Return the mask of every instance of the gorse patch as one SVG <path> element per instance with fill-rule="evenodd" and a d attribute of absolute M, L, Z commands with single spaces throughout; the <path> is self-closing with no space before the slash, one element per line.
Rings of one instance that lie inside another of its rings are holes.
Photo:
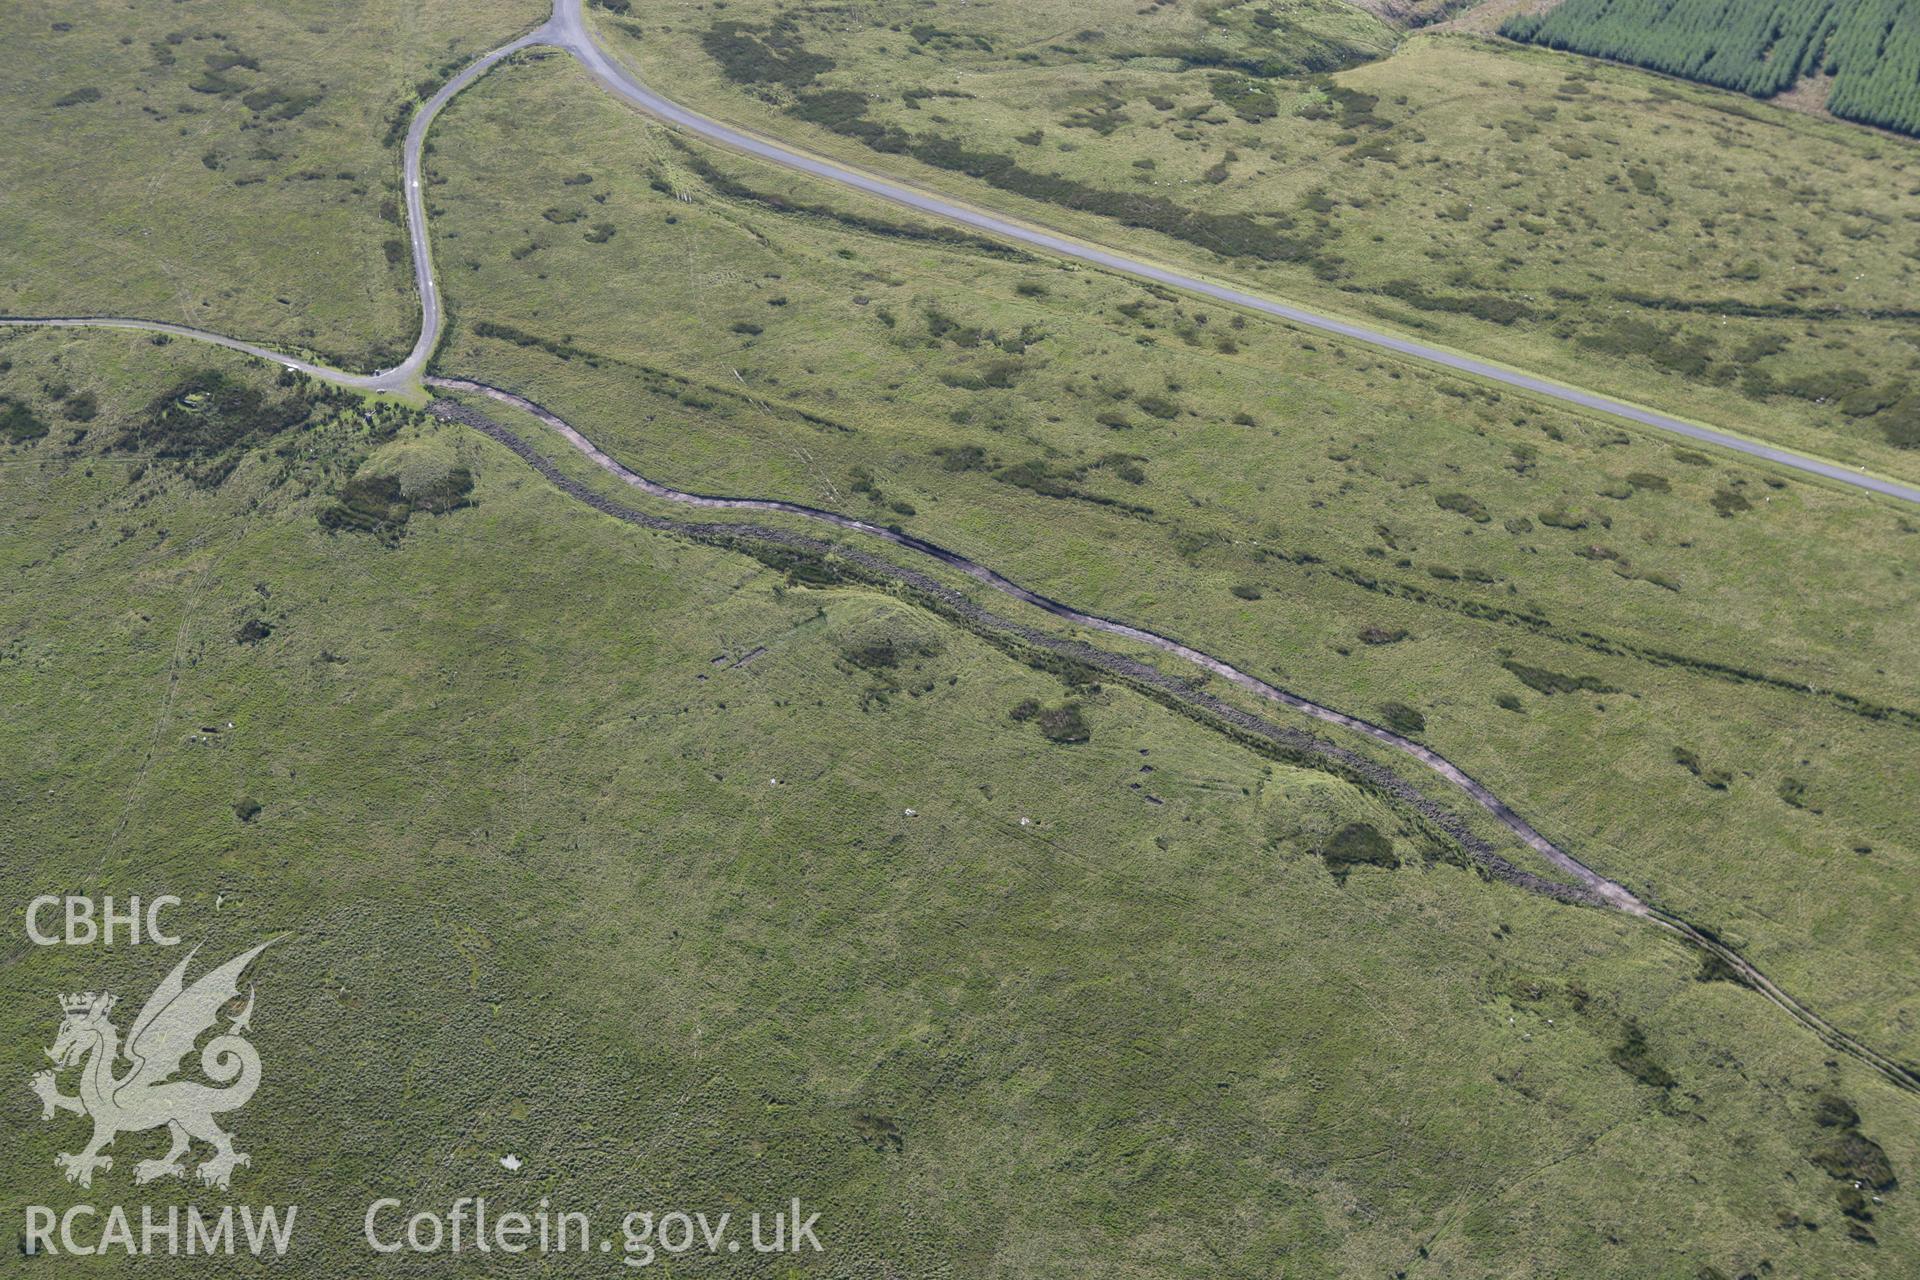
<path fill-rule="evenodd" d="M 807 52 L 792 22 L 782 21 L 767 29 L 736 21 L 718 21 L 702 38 L 703 48 L 720 63 L 727 77 L 743 84 L 781 84 L 793 89 L 806 86 L 835 65 L 831 58 Z"/>
<path fill-rule="evenodd" d="M 1393 842 L 1368 823 L 1351 823 L 1340 828 L 1321 846 L 1320 853 L 1329 871 L 1337 880 L 1344 881 L 1349 873 L 1357 866 L 1372 866 L 1388 870 L 1397 869 L 1401 864 L 1393 849 Z"/>
<path fill-rule="evenodd" d="M 1379 705 L 1378 711 L 1384 725 L 1394 732 L 1403 736 L 1417 735 L 1426 729 L 1426 720 L 1421 712 L 1405 703 L 1394 701 Z"/>
<path fill-rule="evenodd" d="M 123 450 L 148 452 L 160 458 L 183 461 L 196 483 L 217 484 L 232 472 L 242 452 L 307 423 L 317 405 L 329 403 L 340 394 L 304 385 L 280 399 L 211 368 L 190 375 L 150 402 L 144 413 L 122 432 L 115 445 Z"/>
<path fill-rule="evenodd" d="M 0 437 L 13 444 L 22 444 L 45 436 L 48 431 L 47 424 L 32 412 L 30 405 L 11 397 L 0 396 Z"/>
<path fill-rule="evenodd" d="M 1138 455 L 1112 453 L 1076 467 L 1061 467 L 1038 458 L 1001 468 L 992 474 L 997 481 L 1051 498 L 1076 500 L 1123 510 L 1136 515 L 1152 515 L 1152 508 L 1094 493 L 1079 487 L 1093 471 L 1107 469 L 1129 484 L 1144 485 L 1148 477 L 1138 464 L 1146 460 Z M 956 469 L 972 469 L 971 460 Z M 963 456 L 949 453 L 947 457 Z"/>
<path fill-rule="evenodd" d="M 1654 1058 L 1644 1032 L 1637 1023 L 1630 1021 L 1625 1026 L 1623 1040 L 1610 1051 L 1609 1058 L 1615 1065 L 1640 1082 L 1655 1088 L 1664 1090 L 1672 1088 L 1677 1082 L 1676 1078 Z"/>
<path fill-rule="evenodd" d="M 1077 703 L 1069 703 L 1060 707 L 1041 711 L 1036 718 L 1042 733 L 1049 741 L 1064 745 L 1080 744 L 1090 741 L 1091 730 L 1085 719 L 1082 707 Z"/>
<path fill-rule="evenodd" d="M 1492 518 L 1483 504 L 1471 496 L 1463 493 L 1454 492 L 1435 495 L 1435 502 L 1438 507 L 1464 516 L 1478 523 L 1487 523 Z"/>
<path fill-rule="evenodd" d="M 1014 247 L 992 239 L 950 227 L 893 221 L 850 212 L 827 204 L 796 200 L 780 193 L 757 188 L 718 168 L 688 143 L 669 134 L 668 141 L 679 153 L 683 164 L 719 196 L 755 204 L 779 213 L 822 219 L 864 233 L 896 239 L 937 243 L 1010 260 L 1028 260 L 1030 255 Z M 655 174 L 651 184 L 665 195 L 673 191 L 665 179 Z"/>
<path fill-rule="evenodd" d="M 869 118 L 866 94 L 835 88 L 801 94 L 787 110 L 798 119 L 854 139 L 883 154 L 907 154 L 924 163 L 981 179 L 996 187 L 1028 197 L 1117 219 L 1126 225 L 1149 228 L 1224 255 L 1251 257 L 1265 261 L 1308 259 L 1325 243 L 1322 234 L 1286 235 L 1284 220 L 1239 213 L 1209 213 L 1186 208 L 1163 196 L 1112 189 L 1024 167 L 1011 155 L 971 149 L 962 138 L 939 134 L 916 134 Z M 758 34 L 736 22 L 720 22 L 702 36 L 703 47 L 720 62 L 730 78 L 742 83 L 777 83 L 793 89 L 805 88 L 835 65 L 831 58 L 806 52 L 796 29 L 786 25 Z"/>
<path fill-rule="evenodd" d="M 372 534 L 391 544 L 398 541 L 414 513 L 445 513 L 472 504 L 473 476 L 468 468 L 455 465 L 440 478 L 408 491 L 396 475 L 358 474 L 343 486 L 336 501 L 316 516 L 321 526 L 332 532 L 360 532 Z"/>

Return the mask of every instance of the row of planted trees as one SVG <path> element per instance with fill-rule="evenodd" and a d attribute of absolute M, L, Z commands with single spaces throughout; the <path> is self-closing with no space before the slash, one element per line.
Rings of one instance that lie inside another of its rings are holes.
<path fill-rule="evenodd" d="M 1629 63 L 1765 98 L 1787 90 L 1808 76 L 1825 73 L 1835 77 L 1827 107 L 1837 116 L 1920 136 L 1920 0 L 1567 0 L 1546 12 L 1516 15 L 1503 24 L 1502 33 L 1513 39 Z"/>

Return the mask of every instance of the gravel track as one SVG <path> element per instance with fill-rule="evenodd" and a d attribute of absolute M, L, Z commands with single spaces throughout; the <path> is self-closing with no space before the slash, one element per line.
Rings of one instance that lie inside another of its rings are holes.
<path fill-rule="evenodd" d="M 1404 804 L 1456 842 L 1472 864 L 1505 883 L 1571 904 L 1612 909 L 1648 921 L 1729 965 L 1743 984 L 1782 1010 L 1831 1048 L 1860 1062 L 1903 1091 L 1920 1095 L 1920 1072 L 1860 1042 L 1802 1004 L 1711 933 L 1642 900 L 1547 840 L 1491 792 L 1433 750 L 1364 720 L 1324 707 L 1238 670 L 1228 663 L 1154 632 L 1079 611 L 1040 595 L 959 554 L 902 532 L 796 502 L 693 494 L 662 485 L 624 466 L 551 411 L 526 397 L 471 379 L 428 377 L 434 389 L 481 395 L 531 414 L 602 470 L 649 497 L 702 509 L 758 511 L 796 516 L 878 539 L 936 560 L 1014 598 L 1082 626 L 1116 634 L 1174 654 L 1273 702 L 1365 735 L 1411 756 L 1469 796 L 1517 837 L 1571 877 L 1572 884 L 1547 879 L 1509 863 L 1453 812 L 1383 765 L 1317 735 L 1272 723 L 1138 660 L 1025 626 L 987 610 L 962 593 L 923 573 L 860 550 L 772 527 L 734 522 L 680 522 L 626 507 L 565 474 L 527 441 L 482 413 L 455 401 L 439 398 L 429 408 L 436 416 L 472 427 L 511 450 L 562 491 L 600 512 L 644 528 L 731 547 L 773 546 L 853 563 L 874 578 L 902 585 L 981 634 L 1006 636 L 1109 673 L 1289 753 L 1318 757 Z"/>
<path fill-rule="evenodd" d="M 1271 700 L 1365 733 L 1419 758 L 1465 790 L 1511 829 L 1554 852 L 1548 858 L 1572 876 L 1575 884 L 1561 884 L 1512 865 L 1456 814 L 1432 800 L 1396 772 L 1356 752 L 1300 729 L 1280 726 L 1226 702 L 1143 661 L 1025 626 L 985 609 L 964 594 L 927 575 L 853 548 L 766 526 L 726 522 L 682 522 L 648 514 L 610 500 L 568 476 L 515 433 L 477 411 L 452 400 L 436 400 L 429 408 L 436 416 L 472 427 L 509 448 L 567 494 L 606 514 L 643 528 L 728 545 L 756 543 L 852 562 L 871 575 L 902 584 L 980 631 L 1006 635 L 1150 688 L 1288 751 L 1326 759 L 1410 807 L 1452 839 L 1475 864 L 1502 880 L 1563 901 L 1646 914 L 1646 908 L 1626 890 L 1594 872 L 1548 842 L 1472 780 L 1427 748 L 1366 722 L 1320 706 L 1247 675 L 1221 661 L 1149 631 L 1081 612 L 1023 587 L 965 557 L 898 531 L 816 508 L 776 500 L 718 497 L 685 493 L 646 479 L 606 455 L 561 418 L 526 398 L 473 380 L 430 377 L 427 384 L 437 389 L 483 395 L 532 414 L 607 473 L 651 497 L 703 509 L 755 511 L 801 517 L 885 541 L 938 561 L 1017 599 L 1075 623 L 1132 639 L 1181 656 Z"/>
<path fill-rule="evenodd" d="M 477 58 L 442 86 L 417 112 L 406 137 L 403 170 L 414 272 L 422 310 L 421 331 L 406 361 L 389 369 L 366 374 L 334 369 L 269 347 L 184 325 L 132 317 L 0 317 L 0 326 L 93 327 L 157 332 L 216 344 L 353 389 L 404 394 L 424 385 L 485 395 L 532 413 L 600 467 L 647 495 L 698 507 L 773 512 L 820 521 L 924 554 L 997 590 L 1067 620 L 1171 653 L 1262 698 L 1370 738 L 1411 757 L 1453 785 L 1573 881 L 1562 884 L 1513 866 L 1460 819 L 1388 768 L 1315 735 L 1273 724 L 1134 659 L 1038 631 L 993 614 L 935 579 L 864 552 L 760 525 L 670 521 L 617 504 L 566 476 L 512 431 L 453 401 L 436 401 L 435 413 L 471 426 L 503 444 L 576 499 L 629 523 L 702 540 L 775 545 L 852 562 L 869 574 L 904 585 L 983 631 L 1011 637 L 1124 678 L 1288 751 L 1318 755 L 1399 799 L 1450 836 L 1476 865 L 1505 882 L 1570 903 L 1605 907 L 1646 919 L 1728 962 L 1747 985 L 1787 1012 L 1831 1047 L 1856 1058 L 1899 1087 L 1920 1094 L 1920 1073 L 1863 1045 L 1801 1005 L 1712 935 L 1635 897 L 1540 834 L 1490 791 L 1429 747 L 1269 684 L 1201 651 L 1145 629 L 1081 612 L 1020 586 L 974 561 L 907 534 L 796 503 L 690 495 L 655 483 L 619 465 L 561 419 L 530 401 L 479 382 L 423 376 L 445 322 L 432 269 L 423 183 L 424 140 L 434 117 L 451 98 L 507 56 L 534 45 L 553 45 L 571 54 L 607 89 L 653 116 L 715 143 L 1007 240 L 1313 329 L 1650 428 L 1731 450 L 1874 494 L 1920 505 L 1920 488 L 1756 441 L 1183 273 L 981 211 L 923 190 L 809 155 L 699 115 L 654 92 L 598 47 L 587 29 L 580 0 L 556 0 L 554 15 L 541 27 Z"/>

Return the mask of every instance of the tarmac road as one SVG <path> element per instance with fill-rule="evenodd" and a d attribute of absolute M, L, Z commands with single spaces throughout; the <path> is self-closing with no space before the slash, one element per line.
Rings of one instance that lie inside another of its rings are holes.
<path fill-rule="evenodd" d="M 446 83 L 417 113 L 407 136 L 403 165 L 411 246 L 422 309 L 421 331 L 407 360 L 391 369 L 365 375 L 336 370 L 233 338 L 177 324 L 133 318 L 70 317 L 50 318 L 0 317 L 0 324 L 147 330 L 206 341 L 300 370 L 338 385 L 400 393 L 419 389 L 444 320 L 432 269 L 422 174 L 423 143 L 432 120 L 447 101 L 503 58 L 531 45 L 549 44 L 570 52 L 604 86 L 645 111 L 710 141 L 1003 238 L 1423 361 L 1918 505 L 1920 489 L 1746 439 L 1626 403 L 1185 274 L 985 213 L 921 190 L 800 153 L 700 116 L 649 90 L 593 43 L 582 17 L 582 0 L 557 0 L 553 17 L 540 28 L 479 58 Z M 715 498 L 672 491 L 620 466 L 556 416 L 514 394 L 464 379 L 431 379 L 439 387 L 477 392 L 532 412 L 603 468 L 642 492 L 693 505 L 779 511 L 821 520 L 932 556 L 1003 592 L 1082 625 L 1151 645 L 1209 670 L 1263 698 L 1361 733 L 1412 756 L 1462 790 L 1529 846 L 1573 879 L 1586 900 L 1657 923 L 1727 961 L 1753 987 L 1835 1048 L 1859 1058 L 1904 1089 L 1920 1093 L 1920 1074 L 1854 1040 L 1795 1001 L 1738 954 L 1683 920 L 1642 901 L 1543 837 L 1487 789 L 1430 749 L 1368 722 L 1308 701 L 1156 632 L 1077 611 L 1011 582 L 984 566 L 909 535 L 817 509 L 763 499 Z"/>
<path fill-rule="evenodd" d="M 365 390 L 405 392 L 417 389 L 445 319 L 433 273 L 422 169 L 424 140 L 434 118 L 447 101 L 508 55 L 532 45 L 553 45 L 573 55 L 604 88 L 659 119 L 713 142 L 992 236 L 1234 306 L 1704 444 L 1720 447 L 1858 489 L 1920 505 L 1920 487 L 1746 438 L 1623 401 L 1188 274 L 988 213 L 925 190 L 794 150 L 777 141 L 742 132 L 683 107 L 650 88 L 595 43 L 584 19 L 584 0 L 556 0 L 553 15 L 543 26 L 482 56 L 451 78 L 417 113 L 407 135 L 403 160 L 409 236 L 422 315 L 420 333 L 408 358 L 396 367 L 368 375 L 341 371 L 212 332 L 170 323 L 133 318 L 58 318 L 0 317 L 0 324 L 130 328 L 168 333 L 215 343 L 300 370 L 333 383 Z"/>
<path fill-rule="evenodd" d="M 584 0 L 556 0 L 555 14 L 541 37 L 571 52 L 604 87 L 656 117 L 713 142 L 991 235 L 1224 303 L 1257 311 L 1296 324 L 1696 441 L 1722 447 L 1854 487 L 1920 504 L 1920 488 L 1708 427 L 1520 371 L 1380 331 L 1167 268 L 987 213 L 929 192 L 791 149 L 779 142 L 743 132 L 689 110 L 649 88 L 591 40 L 583 15 Z"/>

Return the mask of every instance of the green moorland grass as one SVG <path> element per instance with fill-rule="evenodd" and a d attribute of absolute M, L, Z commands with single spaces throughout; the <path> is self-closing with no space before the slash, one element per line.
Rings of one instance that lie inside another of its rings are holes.
<path fill-rule="evenodd" d="M 1920 475 L 1920 328 L 1920 156 L 1913 144 L 1637 71 L 1458 33 L 1413 35 L 1385 57 L 1375 41 L 1351 40 L 1359 64 L 1330 75 L 1302 51 L 1319 47 L 1292 22 L 1300 4 L 980 3 L 933 18 L 918 4 L 797 7 L 745 0 L 717 11 L 695 0 L 664 0 L 621 18 L 597 11 L 599 30 L 644 76 L 682 100 L 782 138 L 1020 215 L 1564 379 L 1851 463 L 1910 477 Z"/>
<path fill-rule="evenodd" d="M 1424 860 L 1394 813 L 1322 774 L 1275 766 L 1121 689 L 1071 689 L 882 592 L 796 587 L 749 558 L 626 527 L 565 498 L 505 450 L 455 425 L 347 409 L 210 457 L 130 453 L 227 438 L 232 404 L 269 423 L 296 392 L 227 353 L 126 335 L 9 335 L 1 389 L 46 415 L 48 382 L 93 387 L 97 417 L 5 448 L 0 483 L 9 588 L 0 601 L 0 783 L 8 802 L 0 863 L 15 890 L 182 896 L 173 924 L 215 959 L 281 934 L 256 971 L 264 1088 L 230 1123 L 255 1163 L 237 1174 L 233 1200 L 301 1206 L 291 1276 L 444 1275 L 445 1258 L 372 1260 L 358 1238 L 366 1203 L 384 1195 L 442 1212 L 459 1195 L 612 1214 L 633 1207 L 745 1212 L 803 1198 L 829 1251 L 793 1274 L 1023 1276 L 1544 1275 L 1889 1275 L 1920 1263 L 1904 1187 L 1873 1203 L 1814 1162 L 1870 1139 L 1903 1179 L 1920 1159 L 1920 1111 L 1729 984 L 1697 981 L 1678 947 L 1626 918 L 1559 906 Z M 3 980 L 8 1072 L 23 1087 L 58 1020 L 54 992 L 108 986 L 137 1003 L 178 953 L 10 947 Z M 19 1087 L 6 1092 L 4 1215 L 75 1199 L 50 1163 L 78 1137 Z M 386 476 L 417 493 L 466 471 L 467 502 L 386 536 L 324 527 L 353 485 Z M 122 1184 L 152 1136 L 123 1139 L 89 1201 L 171 1204 L 181 1191 Z M 1009 709 L 1079 700 L 1091 740 L 1055 746 Z M 1387 836 L 1402 866 L 1327 865 L 1320 848 L 1367 855 L 1370 841 L 1332 836 L 1358 821 Z M 111 1261 L 36 1260 L 35 1276 L 126 1273 Z M 152 396 L 210 369 L 198 392 L 153 420 Z M 544 1275 L 605 1275 L 608 1258 L 550 1258 Z M 156 1258 L 140 1274 L 201 1275 L 202 1260 Z"/>
<path fill-rule="evenodd" d="M 1329 705 L 1386 720 L 1396 703 L 1418 713 L 1419 733 L 1592 864 L 1731 940 L 1793 991 L 1887 1051 L 1920 1058 L 1920 998 L 1910 973 L 1919 831 L 1907 797 L 1920 753 L 1913 574 L 1920 524 L 1898 508 L 1528 403 L 1255 320 L 1150 294 L 1113 277 L 947 247 L 924 225 L 726 156 L 682 147 L 596 92 L 567 60 L 547 56 L 504 69 L 450 109 L 435 160 L 438 249 L 453 319 L 440 370 L 494 381 L 545 403 L 641 472 L 687 490 L 787 498 L 903 526 L 1079 607 L 1164 630 Z"/>
<path fill-rule="evenodd" d="M 0 9 L 0 38 L 12 73 L 0 80 L 0 219 L 7 247 L 0 265 L 0 313 L 16 315 L 132 315 L 186 324 L 316 352 L 354 368 L 390 364 L 410 348 L 418 320 L 399 207 L 399 139 L 422 90 L 431 91 L 451 70 L 542 19 L 542 0 L 435 0 L 405 5 L 296 0 L 266 5 L 217 0 L 140 4 L 86 0 L 58 5 L 18 4 Z"/>

